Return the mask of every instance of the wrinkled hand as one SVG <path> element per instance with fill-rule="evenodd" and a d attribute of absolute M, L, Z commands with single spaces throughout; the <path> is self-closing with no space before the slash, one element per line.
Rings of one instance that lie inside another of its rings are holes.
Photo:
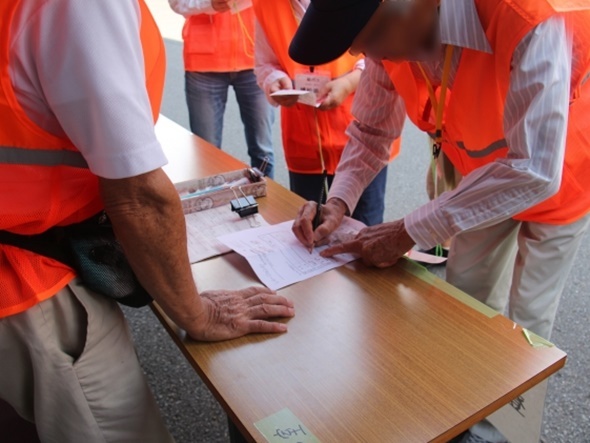
<path fill-rule="evenodd" d="M 330 235 L 334 231 L 339 227 L 347 210 L 346 204 L 342 200 L 335 198 L 331 198 L 322 208 L 321 219 L 321 223 L 314 232 L 313 227 L 313 220 L 316 214 L 317 208 L 317 202 L 307 201 L 300 209 L 292 228 L 292 231 L 300 242 L 307 247 L 311 247 L 322 244 Z"/>
<path fill-rule="evenodd" d="M 348 76 L 343 76 L 327 83 L 319 93 L 318 96 L 322 102 L 318 109 L 325 110 L 330 110 L 340 105 L 345 101 L 347 97 L 355 91 L 355 86 Z"/>
<path fill-rule="evenodd" d="M 331 257 L 338 254 L 347 253 L 355 253 L 360 255 L 366 265 L 382 268 L 391 266 L 397 262 L 403 255 L 413 247 L 415 243 L 405 229 L 404 223 L 403 219 L 394 222 L 386 223 L 363 229 L 357 235 L 354 240 L 327 248 L 320 254 L 324 257 Z"/>
<path fill-rule="evenodd" d="M 293 84 L 290 78 L 286 77 L 282 77 L 271 84 L 269 88 L 269 94 L 282 90 L 289 89 L 293 89 Z M 293 106 L 297 103 L 299 96 L 283 96 L 281 97 L 271 97 L 279 106 L 289 107 Z"/>
<path fill-rule="evenodd" d="M 188 331 L 194 339 L 204 341 L 218 341 L 231 339 L 254 333 L 282 333 L 287 331 L 287 326 L 277 321 L 269 321 L 269 319 L 290 318 L 294 316 L 294 310 L 293 303 L 286 298 L 266 288 L 258 287 L 251 287 L 243 290 L 233 291 L 220 290 L 214 291 L 206 291 L 201 293 L 204 309 L 204 317 L 199 319 L 198 331 Z"/>
<path fill-rule="evenodd" d="M 225 12 L 230 10 L 230 1 L 232 0 L 211 0 L 211 5 L 214 10 L 218 12 Z"/>

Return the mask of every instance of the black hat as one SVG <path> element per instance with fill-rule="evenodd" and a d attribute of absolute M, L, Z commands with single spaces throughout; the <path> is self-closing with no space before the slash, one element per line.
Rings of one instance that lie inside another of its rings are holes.
<path fill-rule="evenodd" d="M 289 54 L 294 61 L 301 64 L 312 66 L 322 65 L 338 58 L 348 50 L 356 37 L 368 22 L 380 4 L 382 0 L 312 0 L 290 45 Z"/>

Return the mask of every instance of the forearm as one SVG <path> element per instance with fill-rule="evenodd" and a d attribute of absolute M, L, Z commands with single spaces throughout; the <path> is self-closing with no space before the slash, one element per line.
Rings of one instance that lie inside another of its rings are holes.
<path fill-rule="evenodd" d="M 543 177 L 532 171 L 520 170 L 498 162 L 485 166 L 473 172 L 463 179 L 456 190 L 445 193 L 409 214 L 404 219 L 407 232 L 422 249 L 429 249 L 463 231 L 488 227 L 508 219 L 553 195 L 560 182 L 560 173 L 553 177 Z"/>
<path fill-rule="evenodd" d="M 181 15 L 186 16 L 194 15 L 199 14 L 216 14 L 217 12 L 213 9 L 212 5 L 211 0 L 169 0 L 169 3 L 172 10 Z"/>
<path fill-rule="evenodd" d="M 377 175 L 388 163 L 393 139 L 393 135 L 387 132 L 377 132 L 371 133 L 358 122 L 353 121 L 347 130 L 349 140 L 344 150 L 336 171 L 334 181 L 329 191 L 328 199 L 338 198 L 345 203 L 349 213 L 353 212 L 362 194 L 366 188 Z"/>
<path fill-rule="evenodd" d="M 179 199 L 174 187 L 162 170 L 157 170 L 140 176 L 121 180 L 100 180 L 100 187 L 106 210 L 111 220 L 116 236 L 122 245 L 128 259 L 140 282 L 160 305 L 173 321 L 190 333 L 202 326 L 204 313 L 203 306 L 193 279 L 187 254 L 185 221 Z"/>
<path fill-rule="evenodd" d="M 346 80 L 348 93 L 349 94 L 355 93 L 359 84 L 362 72 L 362 70 L 356 68 L 351 71 L 343 76 L 342 78 Z"/>
<path fill-rule="evenodd" d="M 277 58 L 267 39 L 264 31 L 260 24 L 256 21 L 255 42 L 255 66 L 254 71 L 259 87 L 265 94 L 270 104 L 277 107 L 277 104 L 270 95 L 270 88 L 273 83 L 280 79 L 289 76 L 283 71 Z"/>

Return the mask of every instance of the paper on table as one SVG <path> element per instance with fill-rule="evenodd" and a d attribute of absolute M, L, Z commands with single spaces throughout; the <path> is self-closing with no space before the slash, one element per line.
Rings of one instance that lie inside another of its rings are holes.
<path fill-rule="evenodd" d="M 238 253 L 246 258 L 261 281 L 271 289 L 276 290 L 297 282 L 305 280 L 355 260 L 357 256 L 350 254 L 341 254 L 331 258 L 324 258 L 320 256 L 320 252 L 329 246 L 323 246 L 315 248 L 310 255 L 309 250 L 298 241 L 292 232 L 293 220 L 279 224 L 221 236 L 220 241 Z M 345 218 L 342 224 L 330 237 L 330 245 L 349 240 L 366 225 L 353 219 Z"/>
<path fill-rule="evenodd" d="M 240 218 L 238 214 L 231 211 L 229 205 L 213 208 L 208 210 L 195 212 L 185 215 L 186 222 L 189 259 L 192 264 L 215 256 L 230 252 L 232 250 L 216 239 L 219 236 L 248 229 L 257 228 L 263 226 L 268 226 L 268 224 L 260 214 L 256 214 L 252 217 Z"/>

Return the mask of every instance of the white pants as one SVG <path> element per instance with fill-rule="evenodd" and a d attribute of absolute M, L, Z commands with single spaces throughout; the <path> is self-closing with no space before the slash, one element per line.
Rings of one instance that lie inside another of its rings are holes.
<path fill-rule="evenodd" d="M 0 397 L 12 405 L 23 418 L 35 423 L 40 438 L 43 443 L 73 443 L 140 442 L 167 443 L 173 441 L 166 428 L 139 364 L 123 314 L 115 302 L 90 292 L 74 281 L 55 296 L 19 314 L 0 319 Z"/>
<path fill-rule="evenodd" d="M 488 228 L 459 234 L 453 240 L 447 265 L 447 281 L 482 302 L 503 314 L 506 310 L 512 320 L 542 337 L 549 339 L 557 311 L 560 298 L 582 239 L 590 221 L 590 214 L 569 225 L 553 225 L 509 220 Z M 484 421 L 473 427 L 471 432 L 490 442 L 502 442 L 506 440 L 488 422 Z"/>

